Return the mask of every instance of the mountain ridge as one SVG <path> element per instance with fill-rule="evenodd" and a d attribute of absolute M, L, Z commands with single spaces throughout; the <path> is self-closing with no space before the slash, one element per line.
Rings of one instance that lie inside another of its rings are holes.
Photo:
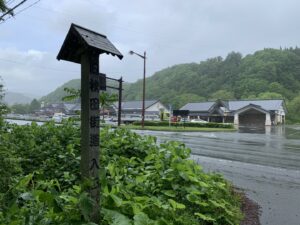
<path fill-rule="evenodd" d="M 32 97 L 28 96 L 27 95 L 22 93 L 14 92 L 6 91 L 8 92 L 5 92 L 4 98 L 3 100 L 6 104 L 10 106 L 16 104 L 29 104 L 33 99 Z"/>
<path fill-rule="evenodd" d="M 189 102 L 195 102 L 219 99 L 225 100 L 230 99 L 285 99 L 291 106 L 292 111 L 297 109 L 298 101 L 300 110 L 300 48 L 295 48 L 277 49 L 267 48 L 245 56 L 244 57 L 238 52 L 231 52 L 224 58 L 219 56 L 195 63 L 188 63 L 175 65 L 161 70 L 146 78 L 146 99 L 159 99 L 165 104 L 171 104 L 173 109 L 177 109 Z M 141 100 L 142 86 L 142 79 L 138 81 L 124 85 L 123 100 Z"/>

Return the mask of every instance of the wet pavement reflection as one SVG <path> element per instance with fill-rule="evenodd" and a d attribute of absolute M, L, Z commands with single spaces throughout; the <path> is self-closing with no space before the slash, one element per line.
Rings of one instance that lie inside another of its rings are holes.
<path fill-rule="evenodd" d="M 276 126 L 278 127 L 248 128 L 240 128 L 235 132 L 193 132 L 189 133 L 142 131 L 136 132 L 146 135 L 153 135 L 157 137 L 159 142 L 170 140 L 174 140 L 184 142 L 192 151 L 192 159 L 202 165 L 203 169 L 209 172 L 217 172 L 221 173 L 228 179 L 232 181 L 234 185 L 245 190 L 249 197 L 258 202 L 262 208 L 261 223 L 273 225 L 300 225 L 300 126 Z"/>

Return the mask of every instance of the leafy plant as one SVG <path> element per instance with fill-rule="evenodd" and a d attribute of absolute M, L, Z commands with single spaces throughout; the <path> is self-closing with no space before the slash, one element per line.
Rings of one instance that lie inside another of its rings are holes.
<path fill-rule="evenodd" d="M 105 109 L 112 105 L 112 104 L 118 100 L 117 94 L 114 93 L 100 92 L 99 97 L 99 105 L 103 115 L 103 121 L 104 119 L 104 115 Z M 65 87 L 64 90 L 64 91 L 68 93 L 69 95 L 63 97 L 62 100 L 65 101 L 73 101 L 79 99 L 81 95 L 81 90 L 79 89 L 69 88 Z"/>
<path fill-rule="evenodd" d="M 184 144 L 176 142 L 157 143 L 155 138 L 150 136 L 142 136 L 124 129 L 118 129 L 112 130 L 108 128 L 102 130 L 100 135 L 101 145 L 100 165 L 101 203 L 100 215 L 102 224 L 166 225 L 193 224 L 239 224 L 242 217 L 238 197 L 233 194 L 231 185 L 221 175 L 204 173 L 199 165 L 189 159 L 190 151 Z M 0 200 L 0 224 L 86 224 L 90 224 L 88 216 L 91 209 L 92 201 L 80 188 L 79 162 L 80 148 L 79 129 L 69 122 L 65 122 L 60 126 L 55 126 L 52 122 L 39 126 L 35 124 L 24 126 L 8 125 L 1 131 L 1 144 L 0 159 L 7 157 L 6 153 L 10 154 L 10 158 L 17 160 L 10 162 L 20 166 L 15 168 L 8 164 L 4 164 L 5 176 L 11 177 L 1 189 Z"/>

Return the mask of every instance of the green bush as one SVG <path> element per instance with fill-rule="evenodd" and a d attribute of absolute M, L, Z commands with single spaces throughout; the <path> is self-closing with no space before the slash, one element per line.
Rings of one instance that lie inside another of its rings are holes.
<path fill-rule="evenodd" d="M 172 121 L 171 126 L 177 126 L 194 127 L 200 127 L 217 128 L 233 128 L 233 124 L 214 123 L 210 122 L 211 123 L 197 123 L 187 122 L 183 122 L 173 123 Z M 167 121 L 144 121 L 144 125 L 147 126 L 169 126 L 169 122 Z M 141 121 L 137 121 L 133 122 L 133 125 L 139 126 L 141 125 Z"/>
<path fill-rule="evenodd" d="M 150 136 L 143 137 L 137 134 L 124 129 L 109 130 L 103 129 L 100 136 L 101 140 L 100 171 L 101 197 L 101 208 L 100 212 L 102 224 L 132 224 L 136 225 L 149 224 L 157 225 L 202 224 L 239 224 L 241 217 L 239 199 L 233 194 L 231 185 L 218 174 L 205 174 L 199 165 L 189 159 L 190 150 L 181 143 L 175 142 L 169 142 L 157 144 L 155 138 Z M 80 156 L 79 129 L 68 123 L 57 126 L 51 123 L 40 126 L 34 124 L 30 126 L 9 126 L 0 133 L 3 141 L 1 145 L 0 158 L 5 157 L 4 152 L 12 152 L 10 157 L 21 160 L 17 172 L 9 164 L 4 168 L 12 177 L 11 181 L 0 194 L 0 224 L 48 224 L 57 225 L 78 224 L 93 225 L 89 221 L 88 215 L 92 205 L 92 201 L 80 188 L 79 166 Z"/>
<path fill-rule="evenodd" d="M 167 121 L 144 121 L 144 125 L 147 126 L 169 126 L 169 122 Z M 139 125 L 141 125 L 141 121 L 135 121 L 134 123 L 133 121 L 133 125 L 141 126 Z"/>

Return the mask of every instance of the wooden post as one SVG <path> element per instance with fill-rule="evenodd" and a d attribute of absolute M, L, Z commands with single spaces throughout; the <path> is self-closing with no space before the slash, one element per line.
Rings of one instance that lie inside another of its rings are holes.
<path fill-rule="evenodd" d="M 99 150 L 100 139 L 99 135 L 100 123 L 99 100 L 99 92 L 102 87 L 103 91 L 105 88 L 104 81 L 106 84 L 105 77 L 100 79 L 99 68 L 99 55 L 104 53 L 116 56 L 120 59 L 124 57 L 119 51 L 107 38 L 106 36 L 80 26 L 72 24 L 62 46 L 57 56 L 57 60 L 64 60 L 75 63 L 81 63 L 81 159 L 80 166 L 82 181 L 82 191 L 87 192 L 93 201 L 93 209 L 89 216 L 89 221 L 99 224 L 100 216 L 99 205 L 100 197 L 99 168 Z"/>
<path fill-rule="evenodd" d="M 123 81 L 122 76 L 119 80 L 119 93 L 118 108 L 118 126 L 122 125 L 121 124 L 122 107 L 122 85 Z"/>
<path fill-rule="evenodd" d="M 84 190 L 88 192 L 90 196 L 94 201 L 93 211 L 91 213 L 90 220 L 98 225 L 100 216 L 99 207 L 99 195 L 100 191 L 99 176 L 99 144 L 100 140 L 99 133 L 100 122 L 99 105 L 99 55 L 93 51 L 88 51 L 81 56 L 81 128 L 81 171 Z"/>

